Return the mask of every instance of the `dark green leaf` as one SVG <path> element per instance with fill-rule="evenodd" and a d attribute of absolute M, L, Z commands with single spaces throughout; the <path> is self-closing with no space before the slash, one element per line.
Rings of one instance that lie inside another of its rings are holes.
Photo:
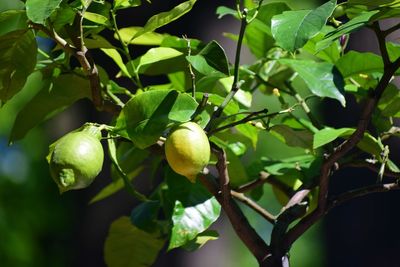
<path fill-rule="evenodd" d="M 11 143 L 24 137 L 28 131 L 44 120 L 50 118 L 78 100 L 84 98 L 91 98 L 91 93 L 88 80 L 79 77 L 79 76 L 71 74 L 66 74 L 58 77 L 52 81 L 43 82 L 43 87 L 26 105 L 18 114 L 13 127 L 10 138 Z"/>
<path fill-rule="evenodd" d="M 16 31 L 10 32 L 0 37 L 0 106 L 15 95 L 19 91 L 21 90 L 25 83 L 28 76 L 33 72 L 36 62 L 37 45 L 32 30 L 18 30 Z"/>
<path fill-rule="evenodd" d="M 160 13 L 151 17 L 147 22 L 143 29 L 138 32 L 134 35 L 132 39 L 134 39 L 145 33 L 154 31 L 155 30 L 174 21 L 182 16 L 191 10 L 196 1 L 197 0 L 190 0 L 180 4 L 169 11 Z"/>
<path fill-rule="evenodd" d="M 335 69 L 333 64 L 327 62 L 323 62 L 319 63 L 313 61 L 301 60 L 282 59 L 280 62 L 288 65 L 294 69 L 304 81 L 312 92 L 316 95 L 321 97 L 325 97 L 332 98 L 338 100 L 344 107 L 346 103 L 344 96 L 341 92 L 345 91 L 344 90 L 344 86 L 343 79 L 339 72 Z"/>
<path fill-rule="evenodd" d="M 108 267 L 150 267 L 156 259 L 159 252 L 162 248 L 165 241 L 156 234 L 151 234 L 137 228 L 131 224 L 129 217 L 123 216 L 112 223 L 105 243 L 104 250 L 105 261 Z"/>
<path fill-rule="evenodd" d="M 271 128 L 272 134 L 276 135 L 278 138 L 282 138 L 285 143 L 290 146 L 300 147 L 308 149 L 312 149 L 313 139 L 313 135 L 310 131 L 304 130 L 294 130 L 288 126 L 287 126 L 283 124 L 281 125 L 275 125 Z"/>
<path fill-rule="evenodd" d="M 217 42 L 213 41 L 205 46 L 198 54 L 194 56 L 186 56 L 187 59 L 193 67 L 195 69 L 199 72 L 205 75 L 210 75 L 216 73 L 222 73 L 229 76 L 229 67 L 227 58 L 225 52 L 221 46 Z"/>
<path fill-rule="evenodd" d="M 26 5 L 27 15 L 30 20 L 36 23 L 43 24 L 44 24 L 45 20 L 50 17 L 50 16 L 58 7 L 62 1 L 63 0 L 27 0 Z"/>
<path fill-rule="evenodd" d="M 313 10 L 287 11 L 273 17 L 271 26 L 272 34 L 278 45 L 287 50 L 292 52 L 304 46 L 308 40 L 317 34 L 323 27 L 326 23 L 328 18 L 330 17 L 336 6 L 336 0 L 332 0 Z"/>
<path fill-rule="evenodd" d="M 126 130 L 130 138 L 137 147 L 142 149 L 154 144 L 166 129 L 170 123 L 177 122 L 182 122 L 189 121 L 192 115 L 196 109 L 198 104 L 194 99 L 187 94 L 181 94 L 176 91 L 164 90 L 152 90 L 140 94 L 132 99 L 124 106 L 123 111 L 127 128 Z"/>
<path fill-rule="evenodd" d="M 272 175 L 283 175 L 291 171 L 296 170 L 300 170 L 309 168 L 314 160 L 315 160 L 315 156 L 313 155 L 301 155 L 303 156 L 290 157 L 280 160 L 271 160 L 267 158 L 262 158 L 262 160 L 264 164 L 264 170 L 267 172 Z"/>
<path fill-rule="evenodd" d="M 131 215 L 131 220 L 132 224 L 141 229 L 147 232 L 155 232 L 156 229 L 157 231 L 157 218 L 160 207 L 160 202 L 158 201 L 149 201 L 142 203 L 137 206 L 132 210 Z"/>

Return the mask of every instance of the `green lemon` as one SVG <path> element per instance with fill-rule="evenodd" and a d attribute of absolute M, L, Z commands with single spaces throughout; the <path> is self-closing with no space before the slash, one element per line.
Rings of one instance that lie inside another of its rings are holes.
<path fill-rule="evenodd" d="M 85 188 L 91 184 L 102 168 L 104 158 L 104 154 L 102 146 L 99 140 L 101 139 L 101 132 L 97 127 L 91 126 L 77 132 L 73 132 L 66 135 L 60 139 L 55 143 L 54 149 L 51 153 L 49 162 L 50 166 L 50 172 L 52 177 L 57 184 L 61 193 L 69 190 Z"/>
<path fill-rule="evenodd" d="M 199 125 L 193 122 L 187 122 L 174 127 L 171 131 L 165 142 L 165 152 L 168 163 L 175 172 L 188 178 L 191 182 L 195 182 L 196 177 L 199 172 L 201 172 L 208 163 L 210 158 L 210 146 L 207 135 Z"/>

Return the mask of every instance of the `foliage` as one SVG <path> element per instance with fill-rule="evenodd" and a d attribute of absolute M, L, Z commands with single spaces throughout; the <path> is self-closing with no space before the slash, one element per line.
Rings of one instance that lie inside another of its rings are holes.
<path fill-rule="evenodd" d="M 391 79 L 399 74 L 400 60 L 399 46 L 386 40 L 387 36 L 400 28 L 400 23 L 384 30 L 380 28 L 379 21 L 400 15 L 398 1 L 349 1 L 339 4 L 332 0 L 312 9 L 302 10 L 292 9 L 284 3 L 236 1 L 236 10 L 221 6 L 217 11 L 218 17 L 231 16 L 240 21 L 240 34 L 226 34 L 237 42 L 237 49 L 233 64 L 229 61 L 223 47 L 215 41 L 208 42 L 163 33 L 161 29 L 187 13 L 196 5 L 196 0 L 185 1 L 171 9 L 151 16 L 144 25 L 131 25 L 121 29 L 117 19 L 121 9 L 131 9 L 132 14 L 141 6 L 151 7 L 151 1 L 129 0 L 115 0 L 110 3 L 103 0 L 29 0 L 16 2 L 0 12 L 0 107 L 21 93 L 33 94 L 16 116 L 9 141 L 13 143 L 21 139 L 33 128 L 84 97 L 90 99 L 97 110 L 111 113 L 112 119 L 106 124 L 88 123 L 102 132 L 107 141 L 114 182 L 98 193 L 91 202 L 101 201 L 124 188 L 142 203 L 133 209 L 131 216 L 119 218 L 112 224 L 105 245 L 105 261 L 110 266 L 150 266 L 164 246 L 169 250 L 180 247 L 193 251 L 219 236 L 216 232 L 208 229 L 224 209 L 237 234 L 262 266 L 282 266 L 293 243 L 334 206 L 362 195 L 398 189 L 399 167 L 392 161 L 387 139 L 400 136 L 393 120 L 400 117 L 400 93 Z M 165 139 L 174 125 L 193 120 L 204 129 L 211 143 L 213 156 L 207 168 L 199 174 L 193 183 L 172 171 L 166 163 L 163 148 Z M 329 179 L 337 169 L 349 166 L 365 167 L 377 171 L 377 183 L 366 188 L 360 188 L 336 196 L 329 193 Z M 362 110 L 357 124 L 352 127 L 332 128 L 318 117 L 318 106 L 331 99 L 344 108 L 349 97 L 356 99 Z M 371 28 L 378 38 L 380 53 L 350 51 L 346 47 L 349 38 L 361 28 Z M 269 244 L 252 228 L 237 201 L 252 209 L 273 226 Z M 150 194 L 144 195 L 131 182 L 150 165 L 163 173 Z M 278 215 L 273 215 L 259 204 L 265 184 L 272 186 L 283 206 Z M 97 65 L 97 59 L 91 56 L 92 50 L 101 50 L 120 69 L 116 77 L 110 77 L 106 67 Z M 241 46 L 246 45 L 256 59 L 252 64 L 240 65 Z M 257 153 L 265 144 L 259 140 L 278 143 L 286 149 L 265 153 Z M 167 83 L 144 83 L 146 76 L 163 76 Z M 138 46 L 144 46 L 146 51 L 134 59 L 130 51 Z M 261 94 L 272 101 L 260 103 L 256 96 Z M 129 81 L 132 85 L 125 89 L 120 81 Z M 345 11 L 338 17 L 334 17 L 338 8 Z M 114 40 L 106 40 L 111 30 Z"/>

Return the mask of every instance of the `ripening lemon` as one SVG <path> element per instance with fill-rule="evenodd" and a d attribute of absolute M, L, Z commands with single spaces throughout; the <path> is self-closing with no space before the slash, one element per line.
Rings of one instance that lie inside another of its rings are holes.
<path fill-rule="evenodd" d="M 202 171 L 204 167 L 208 164 L 210 157 L 210 145 L 207 136 L 201 127 L 197 124 L 193 122 L 187 122 L 174 127 L 171 131 L 165 142 L 165 152 L 168 163 L 175 172 L 188 178 L 191 182 L 195 182 L 197 174 Z"/>

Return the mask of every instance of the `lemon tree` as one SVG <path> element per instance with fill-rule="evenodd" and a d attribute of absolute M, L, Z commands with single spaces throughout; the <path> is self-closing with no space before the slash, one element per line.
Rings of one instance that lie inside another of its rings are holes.
<path fill-rule="evenodd" d="M 108 113 L 107 122 L 86 122 L 82 127 L 60 136 L 49 148 L 49 179 L 53 179 L 61 192 L 89 187 L 103 169 L 104 149 L 108 156 L 113 180 L 94 196 L 90 203 L 101 201 L 121 190 L 125 190 L 141 203 L 132 208 L 131 218 L 123 216 L 112 223 L 103 249 L 106 265 L 113 267 L 151 266 L 162 251 L 180 248 L 195 250 L 218 238 L 218 233 L 210 228 L 224 211 L 236 233 L 260 266 L 271 267 L 287 266 L 292 245 L 311 227 L 337 205 L 368 194 L 399 189 L 400 170 L 392 155 L 393 145 L 389 140 L 398 138 L 400 132 L 394 121 L 400 117 L 400 94 L 394 79 L 400 72 L 400 46 L 386 38 L 400 29 L 400 23 L 383 29 L 381 20 L 399 17 L 399 1 L 322 1 L 321 5 L 309 5 L 306 10 L 298 2 L 232 1 L 231 5 L 217 8 L 217 15 L 221 20 L 230 15 L 240 23 L 237 33 L 226 33 L 236 44 L 233 59 L 228 59 L 225 49 L 217 41 L 206 42 L 181 33 L 177 36 L 167 33 L 163 27 L 196 10 L 197 0 L 183 1 L 167 10 L 154 14 L 142 25 L 119 23 L 124 10 L 140 15 L 142 9 L 153 10 L 151 1 L 121 0 L 108 1 L 16 0 L 0 5 L 0 110 L 15 100 L 19 107 L 9 134 L 10 144 L 19 141 L 33 128 L 82 99 L 91 101 L 94 111 Z M 338 171 L 348 166 L 373 170 L 377 183 L 344 192 L 331 192 L 330 181 Z M 334 128 L 323 119 L 321 109 L 329 102 L 345 113 L 349 102 L 358 105 L 359 114 L 357 122 L 344 128 Z M 370 28 L 378 41 L 378 53 L 351 50 L 347 45 L 358 30 Z M 149 193 L 139 190 L 140 179 L 148 179 L 156 183 Z M 245 45 L 255 59 L 252 63 L 242 64 L 241 55 Z M 255 213 L 260 223 L 253 228 L 252 217 L 242 210 L 244 205 Z M 275 199 L 280 205 L 266 204 L 265 198 Z M 110 64 L 100 64 L 99 57 L 107 58 Z M 19 100 L 20 93 L 29 96 L 23 101 Z"/>

